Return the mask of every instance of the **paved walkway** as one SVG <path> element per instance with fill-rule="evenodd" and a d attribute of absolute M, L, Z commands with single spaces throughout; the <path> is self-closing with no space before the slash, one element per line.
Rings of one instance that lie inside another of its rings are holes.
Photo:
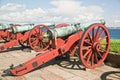
<path fill-rule="evenodd" d="M 62 60 L 63 61 L 57 60 L 53 60 L 49 62 L 45 65 L 44 65 L 40 68 L 36 70 L 22 76 L 17 76 L 19 77 L 14 76 L 10 76 L 2 77 L 1 75 L 3 74 L 3 70 L 7 69 L 12 64 L 17 65 L 24 62 L 25 61 L 26 61 L 31 58 L 34 57 L 37 53 L 33 51 L 31 52 L 23 52 L 22 50 L 18 48 L 18 49 L 6 52 L 1 53 L 0 56 L 0 80 L 120 80 L 120 69 L 118 68 L 114 68 L 104 65 L 104 64 L 99 67 L 98 67 L 94 69 L 90 69 L 82 70 L 84 69 L 82 65 L 75 65 L 78 63 L 74 64 L 73 63 L 73 62 L 70 63 L 66 61 Z"/>

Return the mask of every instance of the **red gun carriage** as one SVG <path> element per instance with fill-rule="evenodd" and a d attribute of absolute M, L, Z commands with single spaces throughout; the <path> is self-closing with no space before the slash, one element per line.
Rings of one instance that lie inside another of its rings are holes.
<path fill-rule="evenodd" d="M 5 72 L 14 75 L 19 76 L 27 73 L 35 69 L 49 61 L 59 56 L 61 56 L 67 54 L 67 56 L 71 56 L 74 55 L 75 52 L 78 48 L 78 51 L 79 57 L 84 66 L 88 68 L 95 68 L 103 63 L 103 62 L 106 58 L 107 57 L 110 46 L 110 36 L 107 28 L 105 25 L 105 24 L 104 20 L 99 20 L 101 21 L 96 21 L 84 24 L 77 24 L 64 27 L 54 28 L 56 29 L 51 29 L 47 30 L 44 34 L 38 29 L 39 30 L 38 32 L 36 28 L 33 28 L 31 31 L 31 35 L 28 37 L 32 39 L 31 40 L 30 42 L 34 42 L 36 44 L 32 46 L 34 47 L 33 49 L 37 51 L 39 49 L 35 47 L 41 46 L 42 45 L 37 45 L 38 43 L 41 44 L 43 43 L 43 46 L 45 41 L 48 43 L 45 45 L 48 49 L 44 52 L 38 54 L 38 55 L 31 59 L 27 61 L 26 62 L 14 67 L 14 66 L 6 70 Z M 43 42 L 41 40 L 42 38 Z M 36 34 L 38 33 L 39 35 Z M 49 45 L 49 49 L 48 47 Z"/>

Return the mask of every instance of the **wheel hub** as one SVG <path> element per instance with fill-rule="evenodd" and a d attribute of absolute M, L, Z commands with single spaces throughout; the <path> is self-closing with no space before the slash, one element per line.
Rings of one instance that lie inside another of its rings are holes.
<path fill-rule="evenodd" d="M 92 49 L 96 51 L 99 51 L 100 47 L 100 43 L 98 42 L 94 42 L 96 43 L 93 43 Z"/>
<path fill-rule="evenodd" d="M 39 40 L 43 40 L 43 36 L 39 36 Z"/>

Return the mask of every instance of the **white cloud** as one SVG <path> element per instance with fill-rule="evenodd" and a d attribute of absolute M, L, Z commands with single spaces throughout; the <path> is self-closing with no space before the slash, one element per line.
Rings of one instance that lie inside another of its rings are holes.
<path fill-rule="evenodd" d="M 50 10 L 55 12 L 55 13 L 60 15 L 63 14 L 66 16 L 73 16 L 79 12 L 80 7 L 82 8 L 82 6 L 80 6 L 80 3 L 81 2 L 76 2 L 71 0 L 67 1 L 69 0 L 57 0 L 59 1 L 55 0 L 57 1 L 52 1 L 51 4 L 56 8 L 53 8 Z"/>
<path fill-rule="evenodd" d="M 5 12 L 8 11 L 6 12 L 11 11 L 16 11 L 25 9 L 25 5 L 14 4 L 12 3 L 7 3 L 7 4 L 1 7 L 0 8 L 0 12 Z"/>
<path fill-rule="evenodd" d="M 53 0 L 52 2 L 51 0 L 51 4 L 54 6 L 52 8 L 42 9 L 43 8 L 28 9 L 24 6 L 26 5 L 22 5 L 9 3 L 1 7 L 0 8 L 0 21 L 3 21 L 14 22 L 12 23 L 16 22 L 23 23 L 21 22 L 26 23 L 33 23 L 50 22 L 57 22 L 55 23 L 68 22 L 70 23 L 75 22 L 80 22 L 84 21 L 97 20 L 103 18 L 103 13 L 104 11 L 102 7 L 94 5 L 88 6 L 84 6 L 80 1 L 68 0 Z"/>
<path fill-rule="evenodd" d="M 86 21 L 90 20 L 94 20 L 98 19 L 103 18 L 102 15 L 104 11 L 103 10 L 100 6 L 83 6 L 81 2 L 70 0 L 54 0 L 56 1 L 52 1 L 51 4 L 54 5 L 54 8 L 48 10 L 51 11 L 50 13 L 60 16 L 61 14 L 63 19 L 62 18 L 63 22 L 65 18 L 66 21 L 66 17 L 68 21 L 65 22 L 72 22 L 70 21 L 75 22 L 73 21 L 77 22 L 82 20 L 83 22 L 83 20 Z"/>

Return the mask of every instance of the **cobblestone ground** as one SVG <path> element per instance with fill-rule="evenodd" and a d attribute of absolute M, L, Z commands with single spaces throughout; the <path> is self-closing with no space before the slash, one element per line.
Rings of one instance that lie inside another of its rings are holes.
<path fill-rule="evenodd" d="M 79 63 L 74 64 L 73 62 L 69 62 L 62 60 L 53 60 L 47 63 L 47 64 L 36 70 L 26 74 L 25 75 L 16 77 L 17 76 L 7 76 L 3 77 L 2 74 L 3 76 L 3 71 L 8 68 L 12 64 L 17 65 L 26 61 L 35 56 L 35 55 L 39 53 L 37 53 L 33 51 L 31 52 L 24 52 L 19 48 L 15 49 L 10 51 L 4 52 L 0 54 L 0 80 L 120 80 L 120 68 L 114 68 L 107 66 L 103 64 L 101 66 L 94 69 L 88 69 L 84 70 L 83 66 L 78 64 Z"/>

